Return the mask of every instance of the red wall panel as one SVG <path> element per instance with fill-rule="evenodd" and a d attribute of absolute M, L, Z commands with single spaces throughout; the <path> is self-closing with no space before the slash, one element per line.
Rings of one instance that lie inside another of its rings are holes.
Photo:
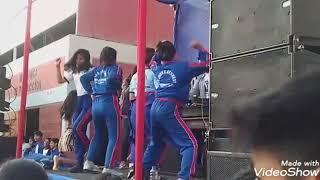
<path fill-rule="evenodd" d="M 60 102 L 59 104 L 55 104 L 47 105 L 43 107 L 40 108 L 39 113 L 39 130 L 43 132 L 44 133 L 44 137 L 53 138 L 59 138 L 61 133 L 61 119 L 59 115 L 59 108 L 60 108 L 62 104 Z"/>
<path fill-rule="evenodd" d="M 137 0 L 80 0 L 79 4 L 79 8 L 77 30 L 77 34 L 79 35 L 118 42 L 129 44 L 136 44 L 137 28 Z M 147 35 L 147 42 L 148 46 L 155 46 L 158 41 L 166 39 L 173 40 L 174 11 L 170 6 L 162 4 L 154 0 L 148 0 Z"/>

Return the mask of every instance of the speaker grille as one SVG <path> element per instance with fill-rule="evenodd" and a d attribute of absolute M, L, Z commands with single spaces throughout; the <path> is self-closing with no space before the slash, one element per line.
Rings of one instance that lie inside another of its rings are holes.
<path fill-rule="evenodd" d="M 229 180 L 238 172 L 242 169 L 247 168 L 250 166 L 249 154 L 245 153 L 233 153 L 227 152 L 209 151 L 208 154 L 208 167 L 207 165 L 208 171 L 208 175 L 207 179 L 214 180 Z"/>

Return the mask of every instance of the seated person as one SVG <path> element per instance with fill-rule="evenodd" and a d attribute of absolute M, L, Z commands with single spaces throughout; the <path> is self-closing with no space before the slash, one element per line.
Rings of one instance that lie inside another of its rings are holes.
<path fill-rule="evenodd" d="M 54 161 L 53 170 L 58 170 L 62 167 L 66 167 L 70 166 L 71 167 L 75 165 L 77 163 L 74 151 L 72 133 L 72 118 L 77 101 L 77 95 L 76 91 L 71 91 L 68 95 L 60 109 L 60 118 L 67 123 L 66 125 L 67 127 L 63 134 L 60 138 L 58 146 L 59 152 L 60 150 L 60 156 L 56 156 L 54 157 Z"/>
<path fill-rule="evenodd" d="M 30 139 L 26 139 L 25 137 L 24 143 L 22 147 L 22 156 L 24 156 L 28 154 L 32 149 L 34 146 L 34 140 L 32 135 L 31 137 L 28 138 Z"/>
<path fill-rule="evenodd" d="M 37 160 L 41 159 L 43 157 L 44 141 L 42 140 L 43 138 L 43 133 L 41 131 L 38 131 L 34 132 L 34 140 L 35 142 L 33 147 L 30 151 L 26 151 L 24 154 L 24 158 L 26 159 Z"/>
<path fill-rule="evenodd" d="M 42 154 L 45 155 L 45 156 L 50 155 L 50 143 L 51 139 L 50 138 L 46 138 L 44 141 L 43 151 Z"/>
<path fill-rule="evenodd" d="M 50 150 L 49 155 L 47 155 L 38 161 L 41 163 L 43 167 L 47 169 L 51 169 L 53 166 L 53 160 L 55 156 L 59 156 L 59 153 L 60 155 L 58 148 L 59 140 L 60 139 L 55 138 L 51 139 L 50 144 Z"/>
<path fill-rule="evenodd" d="M 35 132 L 34 133 L 35 146 L 34 149 L 31 151 L 34 153 L 42 154 L 43 153 L 44 141 L 42 140 L 43 138 L 43 133 L 41 131 L 37 131 Z"/>
<path fill-rule="evenodd" d="M 67 167 L 69 166 L 71 167 L 76 164 L 77 161 L 76 160 L 75 155 L 73 151 L 74 150 L 73 146 L 72 133 L 71 123 L 72 122 L 68 121 L 68 127 L 64 133 L 60 138 L 58 147 L 60 154 L 60 156 L 54 156 L 53 161 L 54 161 L 53 170 L 58 170 L 62 167 L 61 166 Z"/>

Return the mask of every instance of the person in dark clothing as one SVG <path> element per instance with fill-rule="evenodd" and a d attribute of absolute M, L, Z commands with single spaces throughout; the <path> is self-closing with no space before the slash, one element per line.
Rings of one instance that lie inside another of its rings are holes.
<path fill-rule="evenodd" d="M 47 155 L 42 155 L 42 157 L 39 156 L 40 160 L 34 160 L 40 163 L 45 169 L 51 169 L 53 166 L 53 162 L 54 164 L 53 160 L 55 156 L 59 156 L 60 152 L 59 153 L 58 146 L 59 140 L 60 139 L 55 138 L 51 139 L 49 144 L 50 148 L 50 150 Z"/>
<path fill-rule="evenodd" d="M 319 164 L 320 156 L 320 140 L 319 142 L 320 133 L 319 129 L 320 123 L 320 116 L 318 104 L 320 100 L 320 72 L 314 72 L 295 79 L 279 88 L 259 95 L 251 99 L 246 102 L 237 104 L 233 109 L 231 115 L 233 130 L 234 141 L 236 141 L 240 144 L 250 144 L 252 147 L 252 159 L 257 176 L 263 180 L 275 179 L 280 180 L 313 180 L 320 179 L 320 168 Z M 316 162 L 310 166 L 309 162 Z"/>
<path fill-rule="evenodd" d="M 34 161 L 26 160 L 18 159 L 20 160 L 12 160 L 5 163 L 1 166 L 0 171 L 0 180 L 24 180 L 22 179 L 29 180 L 48 180 L 48 176 L 47 174 L 42 167 L 35 162 Z"/>
<path fill-rule="evenodd" d="M 43 133 L 41 131 L 37 131 L 35 132 L 34 133 L 35 146 L 34 149 L 33 148 L 32 152 L 38 154 L 42 154 L 43 152 L 44 144 L 43 137 Z"/>

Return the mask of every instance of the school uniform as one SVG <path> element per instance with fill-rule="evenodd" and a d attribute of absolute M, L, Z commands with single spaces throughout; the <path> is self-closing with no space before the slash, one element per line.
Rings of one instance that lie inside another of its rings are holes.
<path fill-rule="evenodd" d="M 149 67 L 145 71 L 145 75 L 146 79 L 145 84 L 145 92 L 146 96 L 145 109 L 145 140 L 146 144 L 148 144 L 150 140 L 151 134 L 150 129 L 151 131 L 150 111 L 155 98 L 155 93 L 157 85 L 157 81 L 155 75 Z M 131 153 L 130 155 L 132 164 L 133 163 L 135 163 L 135 145 L 136 125 L 136 115 L 137 109 L 136 104 L 137 106 L 136 99 L 132 104 L 131 115 L 130 119 L 133 141 L 131 147 Z M 137 96 L 137 90 L 138 80 L 137 73 L 133 75 L 131 80 L 129 92 L 135 94 L 133 95 Z"/>
<path fill-rule="evenodd" d="M 72 131 L 74 139 L 74 146 L 75 150 L 76 158 L 80 167 L 84 166 L 83 165 L 84 160 L 84 156 L 88 149 L 90 142 L 86 134 L 87 129 L 87 125 L 88 125 L 92 118 L 92 114 L 91 110 L 92 104 L 92 100 L 89 94 L 88 93 L 83 87 L 80 81 L 81 76 L 86 73 L 86 71 L 82 71 L 80 72 L 65 72 L 64 77 L 64 78 L 68 83 L 72 81 L 74 82 L 76 88 L 77 94 L 77 104 L 74 112 L 73 119 L 73 124 Z"/>
<path fill-rule="evenodd" d="M 90 145 L 88 153 L 87 160 L 93 162 L 95 159 L 95 155 L 98 151 L 99 145 L 104 143 L 104 135 L 107 130 L 109 139 L 105 156 L 105 168 L 110 168 L 114 167 L 116 162 L 117 158 L 121 151 L 121 123 L 119 107 L 117 92 L 121 89 L 122 77 L 122 71 L 120 67 L 116 65 L 103 66 L 97 67 L 83 75 L 80 79 L 83 86 L 86 90 L 92 92 L 94 99 L 92 107 L 93 119 L 95 130 L 95 134 Z"/>
<path fill-rule="evenodd" d="M 198 145 L 196 139 L 187 125 L 183 120 L 180 115 L 182 109 L 189 99 L 190 83 L 193 78 L 207 71 L 208 69 L 208 53 L 205 51 L 199 51 L 199 60 L 205 60 L 206 62 L 191 63 L 186 61 L 180 61 L 160 62 L 158 58 L 155 59 L 152 69 L 156 77 L 159 82 L 159 86 L 156 90 L 156 98 L 151 108 L 151 130 L 152 134 L 151 141 L 148 146 L 144 158 L 144 167 L 146 171 L 148 171 L 158 163 L 162 152 L 165 146 L 165 139 L 168 138 L 180 149 L 180 153 L 182 156 L 181 169 L 179 173 L 178 172 L 179 177 L 185 180 L 189 180 L 191 175 L 195 173 L 195 167 L 197 156 L 197 151 Z"/>

